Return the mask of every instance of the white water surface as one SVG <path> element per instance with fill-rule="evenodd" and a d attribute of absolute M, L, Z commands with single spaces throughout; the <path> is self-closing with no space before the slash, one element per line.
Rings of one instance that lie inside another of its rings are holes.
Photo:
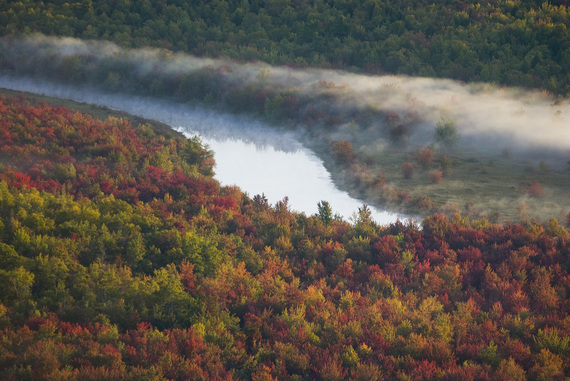
<path fill-rule="evenodd" d="M 236 185 L 251 196 L 263 193 L 272 205 L 288 196 L 290 209 L 310 215 L 317 213 L 317 203 L 322 200 L 328 201 L 335 213 L 348 220 L 362 206 L 363 202 L 350 197 L 348 193 L 338 190 L 331 181 L 330 175 L 319 158 L 314 153 L 303 146 L 292 132 L 279 131 L 253 119 L 160 100 L 100 92 L 92 89 L 75 87 L 28 79 L 0 75 L 0 87 L 18 91 L 23 91 L 107 107 L 164 123 L 188 137 L 200 135 L 202 141 L 213 151 L 216 162 L 215 177 L 222 185 Z M 383 211 L 370 207 L 373 219 L 381 225 L 407 219 L 407 217 Z"/>

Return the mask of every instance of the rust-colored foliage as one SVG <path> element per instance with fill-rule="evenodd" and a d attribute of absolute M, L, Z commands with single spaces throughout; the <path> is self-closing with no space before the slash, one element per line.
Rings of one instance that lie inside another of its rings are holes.
<path fill-rule="evenodd" d="M 437 184 L 442 182 L 443 180 L 443 174 L 441 170 L 431 170 L 428 175 L 429 178 L 432 183 Z"/>
<path fill-rule="evenodd" d="M 541 184 L 537 181 L 533 181 L 528 184 L 527 184 L 525 188 L 527 193 L 532 197 L 538 198 L 542 198 L 546 196 L 546 193 L 543 188 Z"/>
<path fill-rule="evenodd" d="M 565 296 L 570 293 L 568 268 L 569 234 L 554 220 L 543 226 L 534 223 L 498 225 L 436 215 L 423 219 L 422 228 L 400 222 L 381 227 L 362 214 L 355 224 L 291 212 L 286 199 L 272 207 L 264 196 L 249 197 L 234 187 L 222 187 L 199 167 L 210 157 L 197 142 L 158 134 L 148 126 L 135 127 L 123 120 L 98 121 L 63 109 L 32 105 L 21 99 L 0 100 L 3 120 L 12 121 L 1 133 L 0 208 L 0 378 L 5 379 L 274 379 L 507 379 L 562 379 L 570 362 L 568 307 Z M 431 199 L 415 199 L 417 207 L 432 208 Z"/>
<path fill-rule="evenodd" d="M 351 142 L 344 140 L 340 140 L 342 141 L 335 142 L 332 147 L 332 151 L 336 157 L 338 161 L 345 163 L 350 162 L 354 157 L 353 147 Z"/>
<path fill-rule="evenodd" d="M 425 169 L 429 168 L 432 164 L 434 159 L 434 150 L 430 148 L 423 148 L 418 150 L 416 156 L 416 160 L 421 167 Z"/>
<path fill-rule="evenodd" d="M 413 163 L 409 162 L 405 162 L 402 166 L 402 173 L 405 179 L 410 179 L 413 177 L 414 171 L 414 167 Z"/>

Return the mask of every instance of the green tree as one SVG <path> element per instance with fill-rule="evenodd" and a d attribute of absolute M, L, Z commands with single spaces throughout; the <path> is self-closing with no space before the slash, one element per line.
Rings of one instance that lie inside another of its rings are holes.
<path fill-rule="evenodd" d="M 13 308 L 16 314 L 17 320 L 22 321 L 31 316 L 36 312 L 36 302 L 33 300 L 32 289 L 34 282 L 34 274 L 28 271 L 22 266 L 9 271 L 7 271 L 0 269 L 0 287 L 3 291 L 0 295 L 0 301 L 4 304 Z"/>
<path fill-rule="evenodd" d="M 317 215 L 325 225 L 329 225 L 333 218 L 332 209 L 327 201 L 321 200 L 317 205 L 318 211 Z"/>
<path fill-rule="evenodd" d="M 442 116 L 439 122 L 436 123 L 435 131 L 434 136 L 436 141 L 444 146 L 451 147 L 455 145 L 459 139 L 459 136 L 456 123 L 453 119 L 448 119 Z"/>

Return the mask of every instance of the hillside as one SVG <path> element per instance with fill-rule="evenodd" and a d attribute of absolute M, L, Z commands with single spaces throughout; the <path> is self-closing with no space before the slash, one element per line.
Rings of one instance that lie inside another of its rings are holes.
<path fill-rule="evenodd" d="M 115 116 L 102 121 L 83 113 L 18 97 L 0 97 L 0 286 L 0 379 L 299 379 L 354 380 L 493 379 L 562 379 L 570 373 L 569 274 L 570 235 L 553 219 L 545 227 L 534 223 L 494 225 L 484 220 L 450 219 L 437 215 L 424 219 L 421 230 L 412 225 L 377 226 L 363 208 L 354 224 L 333 220 L 324 204 L 316 217 L 290 212 L 286 200 L 270 206 L 262 196 L 248 197 L 236 188 L 221 187 L 212 177 L 213 157 L 196 139 L 189 140 L 169 131 Z"/>
<path fill-rule="evenodd" d="M 0 36 L 34 32 L 51 35 L 114 41 L 124 47 L 144 47 L 151 46 L 208 57 L 222 57 L 244 61 L 258 60 L 272 64 L 332 68 L 377 74 L 385 73 L 489 82 L 505 85 L 544 89 L 564 96 L 570 93 L 570 78 L 566 70 L 570 65 L 570 20 L 566 0 L 539 1 L 529 0 L 485 1 L 466 0 L 418 1 L 393 0 L 383 1 L 328 0 L 304 1 L 285 0 L 147 1 L 84 0 L 80 1 L 50 1 L 0 2 Z"/>
<path fill-rule="evenodd" d="M 563 380 L 570 379 L 570 175 L 570 73 L 570 19 L 567 0 L 430 1 L 380 0 L 199 0 L 0 1 L 0 87 L 21 81 L 33 84 L 27 91 L 52 87 L 111 97 L 118 103 L 102 107 L 0 89 L 0 380 L 17 380 Z M 215 158 L 199 138 L 188 139 L 161 123 L 118 111 L 122 101 L 133 98 L 141 105 L 156 103 L 177 107 L 194 107 L 255 121 L 274 132 L 292 134 L 322 160 L 338 187 L 376 206 L 424 217 L 420 225 L 401 222 L 379 226 L 364 204 L 349 222 L 337 217 L 326 200 L 317 203 L 315 216 L 296 212 L 287 198 L 272 204 L 263 195 L 248 195 L 235 186 L 222 186 L 215 178 Z"/>

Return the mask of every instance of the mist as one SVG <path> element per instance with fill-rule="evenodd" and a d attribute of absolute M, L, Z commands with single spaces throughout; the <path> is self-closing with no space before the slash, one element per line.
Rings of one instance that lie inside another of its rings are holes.
<path fill-rule="evenodd" d="M 339 71 L 270 66 L 263 63 L 238 63 L 226 60 L 201 58 L 157 49 L 124 50 L 111 42 L 92 41 L 36 35 L 25 38 L 1 38 L 2 73 L 21 76 L 40 77 L 38 63 L 43 63 L 47 72 L 60 73 L 72 83 L 89 85 L 85 72 L 79 72 L 71 56 L 80 59 L 88 73 L 96 67 L 112 67 L 117 76 L 117 81 L 148 81 L 161 77 L 166 83 L 179 81 L 184 75 L 207 69 L 216 74 L 224 85 L 230 88 L 254 85 L 264 89 L 279 89 L 302 97 L 306 104 L 300 106 L 301 112 L 315 106 L 340 117 L 342 126 L 335 131 L 327 130 L 334 138 L 358 140 L 380 147 L 388 143 L 386 137 L 386 121 L 376 113 L 394 112 L 403 123 L 409 124 L 409 144 L 420 146 L 433 142 L 434 125 L 443 117 L 455 122 L 459 136 L 456 149 L 476 150 L 485 155 L 498 155 L 505 151 L 526 158 L 532 155 L 541 160 L 549 160 L 555 165 L 570 154 L 570 102 L 566 99 L 556 99 L 542 92 L 500 87 L 488 84 L 466 84 L 450 80 L 406 77 L 402 76 L 368 76 Z M 347 125 L 354 121 L 355 116 L 370 116 L 367 127 L 347 135 Z M 280 129 L 278 139 L 288 145 L 288 140 Z M 110 78 L 96 78 L 102 73 L 92 74 L 98 83 Z M 208 118 L 205 114 L 205 126 L 201 133 L 208 129 Z M 255 139 L 255 134 L 246 138 Z M 251 120 L 246 123 L 256 124 Z"/>
<path fill-rule="evenodd" d="M 223 141 L 239 139 L 245 142 L 254 144 L 259 150 L 270 146 L 282 152 L 296 152 L 303 147 L 294 131 L 279 131 L 259 121 L 244 115 L 237 115 L 224 113 L 214 110 L 152 98 L 105 92 L 97 89 L 84 86 L 80 87 L 54 83 L 49 81 L 3 75 L 0 79 L 0 87 L 13 90 L 33 93 L 106 107 L 164 123 L 174 128 L 178 126 L 184 126 L 187 133 L 201 136 L 205 139 Z"/>

